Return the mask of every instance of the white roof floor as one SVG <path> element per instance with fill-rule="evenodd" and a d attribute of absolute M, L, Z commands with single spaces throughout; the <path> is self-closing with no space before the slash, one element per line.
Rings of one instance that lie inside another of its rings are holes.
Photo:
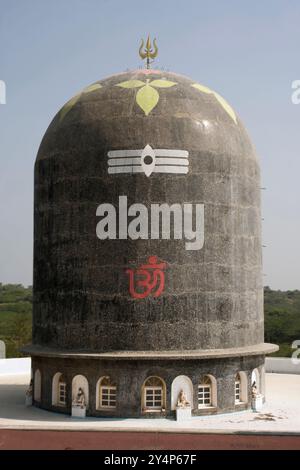
<path fill-rule="evenodd" d="M 17 375 L 0 375 L 0 429 L 70 430 L 107 431 L 176 432 L 202 433 L 211 432 L 231 433 L 235 432 L 282 433 L 300 433 L 300 375 L 278 374 L 266 374 L 267 401 L 261 412 L 246 411 L 203 417 L 194 417 L 184 422 L 179 422 L 169 419 L 108 419 L 96 418 L 74 419 L 69 416 L 46 411 L 33 407 L 25 407 L 25 391 L 29 382 L 29 374 L 21 374 Z"/>

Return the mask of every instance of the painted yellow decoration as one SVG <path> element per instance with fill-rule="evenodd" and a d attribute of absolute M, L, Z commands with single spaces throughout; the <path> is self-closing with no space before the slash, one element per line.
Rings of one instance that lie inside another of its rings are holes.
<path fill-rule="evenodd" d="M 171 81 L 160 79 L 156 79 L 151 82 L 151 86 L 153 87 L 162 88 L 168 88 L 173 86 L 177 84 L 176 83 Z"/>
<path fill-rule="evenodd" d="M 60 122 L 63 120 L 68 113 L 73 107 L 79 99 L 81 95 L 81 93 L 76 95 L 67 102 L 63 107 L 60 113 Z"/>
<path fill-rule="evenodd" d="M 237 123 L 237 118 L 235 113 L 233 109 L 223 97 L 217 93 L 214 93 L 214 95 L 219 102 L 223 107 L 226 112 L 228 113 L 235 123 L 236 125 Z"/>
<path fill-rule="evenodd" d="M 92 92 L 103 87 L 101 85 L 97 83 L 91 85 L 84 89 L 79 93 L 77 94 L 66 103 L 63 107 L 60 112 L 60 122 L 63 120 L 68 113 L 70 111 L 80 98 L 82 94 L 84 94 Z"/>
<path fill-rule="evenodd" d="M 119 83 L 116 86 L 129 89 L 140 88 L 136 94 L 136 101 L 139 106 L 144 112 L 147 117 L 157 104 L 160 97 L 158 91 L 154 88 L 170 88 L 178 83 L 162 79 L 156 79 L 151 81 L 147 78 L 146 83 L 139 80 L 131 80 Z"/>
<path fill-rule="evenodd" d="M 137 93 L 136 98 L 137 103 L 140 107 L 145 113 L 146 116 L 150 115 L 149 114 L 152 110 L 157 104 L 159 100 L 159 93 L 151 86 L 147 84 L 146 85 L 139 89 Z"/>
<path fill-rule="evenodd" d="M 215 93 L 211 89 L 203 85 L 199 84 L 195 83 L 197 84 L 193 84 L 192 86 L 197 89 L 205 93 L 212 94 L 210 93 Z"/>
<path fill-rule="evenodd" d="M 205 86 L 196 83 L 196 84 L 191 85 L 195 88 L 201 91 L 202 92 L 209 94 L 213 94 L 223 108 L 233 120 L 237 125 L 237 118 L 235 113 L 233 109 L 223 97 L 216 92 L 212 90 Z"/>
<path fill-rule="evenodd" d="M 150 81 L 150 85 L 155 87 L 162 88 L 168 88 L 173 86 L 177 84 L 178 83 L 166 80 L 160 79 L 162 80 L 156 79 L 151 82 Z"/>
<path fill-rule="evenodd" d="M 82 93 L 87 93 L 92 92 L 98 89 L 102 88 L 102 85 L 98 83 L 94 83 L 96 84 L 93 84 L 89 86 L 82 91 Z"/>
<path fill-rule="evenodd" d="M 145 85 L 145 83 L 139 80 L 129 80 L 116 85 L 117 86 L 124 88 L 128 88 L 129 89 L 133 88 L 137 88 Z"/>

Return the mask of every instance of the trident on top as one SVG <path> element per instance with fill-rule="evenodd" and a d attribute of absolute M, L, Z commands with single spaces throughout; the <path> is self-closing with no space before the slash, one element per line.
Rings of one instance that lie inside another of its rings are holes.
<path fill-rule="evenodd" d="M 153 45 L 154 49 L 152 47 L 149 34 L 148 36 L 145 49 L 143 51 L 144 45 L 144 40 L 142 39 L 141 45 L 139 50 L 139 54 L 142 59 L 147 59 L 146 66 L 147 69 L 150 69 L 150 64 L 154 61 L 150 62 L 150 59 L 154 59 L 157 56 L 158 52 L 158 48 L 156 42 L 156 37 L 153 41 Z"/>

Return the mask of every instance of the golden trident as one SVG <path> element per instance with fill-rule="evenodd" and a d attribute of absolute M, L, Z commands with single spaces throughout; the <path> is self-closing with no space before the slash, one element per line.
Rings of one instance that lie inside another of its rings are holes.
<path fill-rule="evenodd" d="M 148 36 L 145 48 L 143 52 L 144 45 L 144 41 L 142 38 L 142 42 L 139 50 L 139 54 L 142 59 L 147 59 L 146 66 L 147 69 L 150 69 L 150 63 L 151 65 L 150 59 L 154 59 L 157 56 L 158 52 L 158 48 L 156 42 L 156 37 L 153 41 L 153 45 L 154 49 L 153 51 L 151 43 L 149 34 Z"/>

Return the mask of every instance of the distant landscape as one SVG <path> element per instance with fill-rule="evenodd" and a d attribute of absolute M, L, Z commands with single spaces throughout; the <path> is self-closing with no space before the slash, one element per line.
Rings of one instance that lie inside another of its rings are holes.
<path fill-rule="evenodd" d="M 22 346 L 31 342 L 32 312 L 32 287 L 25 287 L 20 284 L 0 284 L 0 340 L 4 341 L 6 345 L 6 354 L 8 358 L 13 357 L 21 357 L 20 349 Z M 291 347 L 294 340 L 300 340 L 300 290 L 287 291 L 273 290 L 266 286 L 264 290 L 265 296 L 264 308 L 265 310 L 265 341 L 278 344 L 281 349 L 273 356 L 290 357 L 293 351 Z"/>
<path fill-rule="evenodd" d="M 265 341 L 277 344 L 280 346 L 280 350 L 272 356 L 290 357 L 295 349 L 290 348 L 294 340 L 300 340 L 300 290 L 287 290 L 289 291 L 272 290 L 268 287 L 264 287 L 264 294 L 265 328 Z"/>
<path fill-rule="evenodd" d="M 6 345 L 6 357 L 21 357 L 22 355 L 19 350 L 22 346 L 31 342 L 32 314 L 32 287 L 28 287 L 26 288 L 20 284 L 0 284 L 0 340 L 4 341 Z"/>

